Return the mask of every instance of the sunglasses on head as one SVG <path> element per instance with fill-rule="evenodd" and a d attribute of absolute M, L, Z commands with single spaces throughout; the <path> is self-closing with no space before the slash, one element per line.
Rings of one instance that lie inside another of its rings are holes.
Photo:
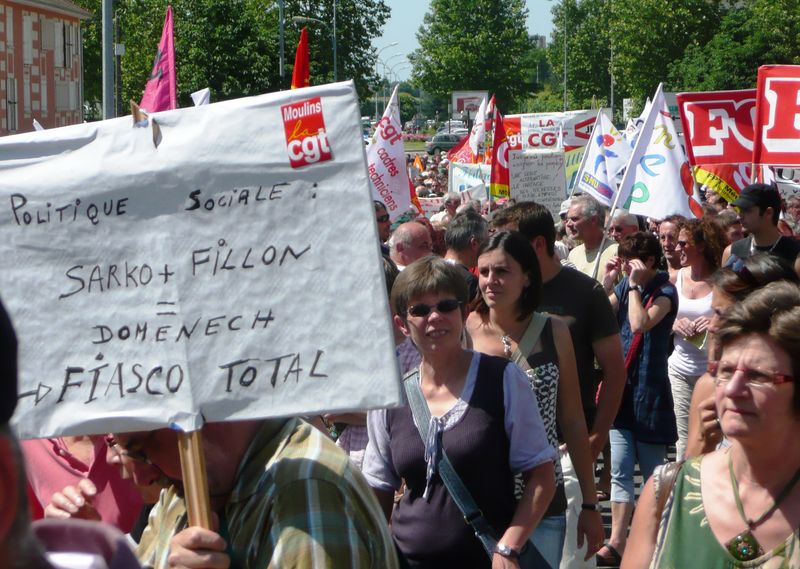
<path fill-rule="evenodd" d="M 386 213 L 376 218 L 377 222 L 384 223 L 384 222 L 388 222 L 390 219 L 390 217 L 388 213 Z"/>
<path fill-rule="evenodd" d="M 410 306 L 407 311 L 409 315 L 417 317 L 423 317 L 428 315 L 434 309 L 441 313 L 447 313 L 457 309 L 462 303 L 455 299 L 444 299 L 432 306 L 424 303 L 420 303 Z"/>

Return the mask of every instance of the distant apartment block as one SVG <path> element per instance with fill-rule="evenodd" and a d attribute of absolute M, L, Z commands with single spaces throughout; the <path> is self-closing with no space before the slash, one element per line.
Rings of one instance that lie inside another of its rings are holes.
<path fill-rule="evenodd" d="M 82 52 L 81 21 L 92 15 L 69 0 L 0 0 L 0 136 L 32 131 L 34 118 L 46 129 L 82 122 Z"/>
<path fill-rule="evenodd" d="M 536 48 L 543 49 L 547 49 L 547 37 L 543 35 L 534 34 L 530 36 L 530 38 Z"/>

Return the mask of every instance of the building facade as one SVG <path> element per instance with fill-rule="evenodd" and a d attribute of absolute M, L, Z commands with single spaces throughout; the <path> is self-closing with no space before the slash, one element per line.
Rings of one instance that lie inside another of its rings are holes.
<path fill-rule="evenodd" d="M 81 21 L 91 16 L 89 12 L 66 0 L 0 0 L 0 136 L 34 130 L 33 121 L 37 121 L 45 128 L 53 128 L 82 122 L 82 50 Z"/>

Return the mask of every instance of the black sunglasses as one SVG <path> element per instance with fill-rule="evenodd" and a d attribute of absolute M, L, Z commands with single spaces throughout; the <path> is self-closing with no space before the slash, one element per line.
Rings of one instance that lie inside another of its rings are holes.
<path fill-rule="evenodd" d="M 390 219 L 390 217 L 388 213 L 382 215 L 377 217 L 377 222 L 381 223 L 388 222 Z"/>
<path fill-rule="evenodd" d="M 431 313 L 431 311 L 435 309 L 441 313 L 446 313 L 451 312 L 459 308 L 462 303 L 455 299 L 446 299 L 438 302 L 436 305 L 432 306 L 427 304 L 421 303 L 410 306 L 407 311 L 409 315 L 417 317 L 424 317 Z"/>

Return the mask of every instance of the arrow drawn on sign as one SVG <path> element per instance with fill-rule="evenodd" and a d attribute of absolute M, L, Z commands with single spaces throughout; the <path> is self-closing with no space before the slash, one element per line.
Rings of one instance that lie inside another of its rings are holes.
<path fill-rule="evenodd" d="M 37 389 L 22 393 L 18 395 L 18 399 L 20 400 L 26 397 L 35 396 L 35 406 L 52 390 L 52 388 L 40 382 Z M 41 392 L 45 389 L 44 393 Z"/>

